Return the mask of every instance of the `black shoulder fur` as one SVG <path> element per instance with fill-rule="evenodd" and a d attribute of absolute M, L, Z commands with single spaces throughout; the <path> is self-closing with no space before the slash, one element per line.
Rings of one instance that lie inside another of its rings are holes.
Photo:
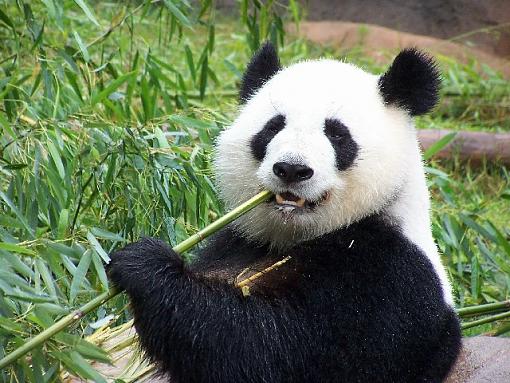
<path fill-rule="evenodd" d="M 379 86 L 380 92 L 385 102 L 390 105 L 394 105 L 406 109 L 413 116 L 424 114 L 430 111 L 438 102 L 438 94 L 441 82 L 439 72 L 433 59 L 427 55 L 413 48 L 409 48 L 403 50 L 397 55 L 389 69 L 379 78 Z"/>
<path fill-rule="evenodd" d="M 208 242 L 196 263 L 185 266 L 178 255 L 158 239 L 145 239 L 113 254 L 108 274 L 116 286 L 126 290 L 131 299 L 136 328 L 146 355 L 171 377 L 171 382 L 398 382 L 442 382 L 455 360 L 460 346 L 459 324 L 453 309 L 444 302 L 440 283 L 427 256 L 393 226 L 380 217 L 374 216 L 322 237 L 296 246 L 284 254 L 272 253 L 268 247 L 249 243 L 230 229 L 225 229 Z M 258 270 L 289 255 L 291 259 L 252 283 L 249 296 L 244 296 L 233 283 L 237 274 L 248 268 Z"/>

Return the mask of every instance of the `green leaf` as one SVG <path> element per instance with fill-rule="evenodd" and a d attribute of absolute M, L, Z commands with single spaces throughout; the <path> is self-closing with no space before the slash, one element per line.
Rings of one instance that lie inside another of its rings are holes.
<path fill-rule="evenodd" d="M 135 75 L 136 75 L 136 71 L 133 71 L 120 76 L 114 80 L 107 86 L 102 90 L 93 96 L 90 101 L 90 105 L 93 106 L 99 102 L 103 101 L 105 99 L 112 93 L 118 89 L 122 84 L 130 79 Z"/>
<path fill-rule="evenodd" d="M 449 143 L 453 141 L 456 136 L 457 132 L 452 132 L 448 134 L 447 134 L 430 146 L 423 154 L 423 158 L 426 160 L 430 159 L 430 158 L 436 154 L 448 145 Z"/>
<path fill-rule="evenodd" d="M 10 243 L 2 242 L 0 242 L 0 249 L 6 250 L 12 252 L 28 255 L 35 256 L 36 254 L 34 251 L 22 246 Z"/>
<path fill-rule="evenodd" d="M 123 242 L 127 240 L 117 233 L 113 233 L 104 229 L 98 228 L 96 227 L 92 227 L 90 231 L 95 237 L 99 237 L 100 238 L 105 239 L 116 242 Z"/>
<path fill-rule="evenodd" d="M 86 62 L 90 62 L 90 56 L 88 52 L 87 48 L 77 31 L 73 31 L 73 35 L 79 47 L 82 54 L 83 58 Z"/>
<path fill-rule="evenodd" d="M 192 77 L 194 83 L 196 80 L 196 72 L 193 60 L 193 55 L 189 46 L 189 45 L 186 44 L 184 48 L 185 52 L 185 56 L 188 67 L 189 70 Z"/>
<path fill-rule="evenodd" d="M 14 291 L 12 292 L 4 292 L 5 296 L 6 296 L 30 303 L 49 303 L 53 302 L 54 298 L 44 295 L 33 294 L 28 292 Z"/>
<path fill-rule="evenodd" d="M 164 4 L 173 15 L 178 19 L 181 24 L 187 27 L 191 28 L 191 23 L 189 20 L 175 4 L 174 4 L 173 0 L 164 0 Z"/>
<path fill-rule="evenodd" d="M 90 20 L 97 26 L 100 26 L 99 22 L 97 20 L 92 12 L 84 0 L 74 0 L 76 4 L 80 7 L 89 19 Z"/>
<path fill-rule="evenodd" d="M 52 159 L 56 166 L 59 175 L 62 180 L 66 179 L 65 178 L 65 170 L 60 154 L 53 141 L 49 140 L 47 142 L 47 147 Z"/>
<path fill-rule="evenodd" d="M 95 370 L 90 365 L 77 351 L 65 352 L 54 351 L 52 354 L 60 360 L 67 368 L 83 377 L 83 378 L 90 379 L 94 382 L 99 383 L 107 383 L 106 379 L 103 377 Z"/>
<path fill-rule="evenodd" d="M 85 340 L 80 340 L 78 344 L 75 346 L 75 350 L 79 353 L 84 357 L 88 359 L 94 360 L 110 364 L 111 362 L 110 358 L 107 352 L 95 345 Z"/>
<path fill-rule="evenodd" d="M 75 299 L 84 280 L 90 265 L 92 254 L 91 250 L 86 250 L 83 254 L 77 267 L 71 284 L 70 293 L 70 303 L 74 302 Z"/>
<path fill-rule="evenodd" d="M 15 332 L 23 332 L 24 330 L 24 326 L 23 326 L 19 323 L 12 320 L 3 316 L 0 316 L 0 328 L 2 328 L 12 333 Z"/>
<path fill-rule="evenodd" d="M 101 259 L 95 251 L 92 256 L 92 261 L 98 277 L 104 290 L 107 290 L 109 285 L 108 280 L 104 266 L 101 260 Z"/>
<path fill-rule="evenodd" d="M 21 213 L 11 200 L 4 192 L 0 191 L 0 196 L 9 207 L 14 213 L 18 219 L 23 225 L 27 231 L 27 232 L 31 234 L 31 238 L 34 238 L 34 234 L 24 215 L 22 214 Z"/>
<path fill-rule="evenodd" d="M 7 25 L 14 30 L 15 30 L 14 24 L 8 16 L 0 9 L 0 20 L 4 22 Z"/>
<path fill-rule="evenodd" d="M 58 239 L 63 239 L 65 235 L 69 225 L 69 210 L 67 209 L 62 209 L 59 215 L 58 228 Z"/>
<path fill-rule="evenodd" d="M 109 263 L 110 259 L 108 255 L 102 247 L 94 235 L 90 232 L 91 231 L 87 232 L 87 238 L 90 244 L 98 254 L 104 261 L 105 263 Z"/>
<path fill-rule="evenodd" d="M 206 55 L 203 61 L 201 69 L 200 78 L 199 88 L 200 94 L 200 98 L 202 99 L 204 98 L 207 85 L 208 71 L 208 56 Z"/>

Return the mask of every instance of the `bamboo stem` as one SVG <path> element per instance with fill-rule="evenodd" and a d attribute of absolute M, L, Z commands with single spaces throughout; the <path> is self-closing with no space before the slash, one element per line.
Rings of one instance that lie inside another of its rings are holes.
<path fill-rule="evenodd" d="M 120 291 L 112 288 L 108 291 L 101 294 L 83 306 L 62 318 L 57 322 L 40 333 L 20 347 L 0 360 L 0 369 L 6 367 L 17 360 L 24 355 L 45 342 L 50 338 L 72 324 L 78 321 L 87 314 L 103 304 L 120 293 Z M 188 250 L 204 239 L 217 231 L 271 197 L 272 193 L 268 191 L 262 191 L 247 201 L 226 214 L 206 227 L 177 245 L 172 249 L 178 253 L 182 253 Z"/>
<path fill-rule="evenodd" d="M 499 302 L 493 303 L 480 305 L 461 308 L 457 310 L 458 315 L 461 317 L 484 314 L 495 311 L 509 309 L 510 307 L 510 300 Z"/>
<path fill-rule="evenodd" d="M 476 320 L 469 322 L 465 322 L 461 324 L 462 331 L 463 330 L 467 329 L 484 324 L 494 322 L 503 319 L 510 318 L 510 311 L 506 312 L 491 316 Z"/>

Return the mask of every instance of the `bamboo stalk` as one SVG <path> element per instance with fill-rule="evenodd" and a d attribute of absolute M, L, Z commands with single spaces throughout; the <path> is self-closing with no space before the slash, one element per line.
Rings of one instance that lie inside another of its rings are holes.
<path fill-rule="evenodd" d="M 493 303 L 480 305 L 461 308 L 457 310 L 458 315 L 461 317 L 477 315 L 486 314 L 495 311 L 509 309 L 510 307 L 510 300 L 499 302 Z"/>
<path fill-rule="evenodd" d="M 510 322 L 503 322 L 494 329 L 490 331 L 483 334 L 483 335 L 488 336 L 490 336 L 494 337 L 502 335 L 509 332 L 510 330 Z"/>
<path fill-rule="evenodd" d="M 0 360 L 0 369 L 6 367 L 17 360 L 24 355 L 45 342 L 50 338 L 61 331 L 79 320 L 91 311 L 95 309 L 122 292 L 113 288 L 108 291 L 103 293 L 78 309 L 67 315 L 57 322 L 43 331 L 20 347 Z M 188 250 L 204 239 L 217 231 L 271 197 L 272 193 L 268 191 L 262 191 L 250 199 L 226 214 L 206 227 L 177 245 L 172 249 L 178 253 L 182 253 Z"/>
<path fill-rule="evenodd" d="M 503 319 L 510 318 L 510 311 L 506 312 L 491 316 L 476 320 L 469 322 L 465 322 L 461 324 L 461 326 L 462 330 L 463 330 L 477 326 L 488 323 L 494 322 Z"/>

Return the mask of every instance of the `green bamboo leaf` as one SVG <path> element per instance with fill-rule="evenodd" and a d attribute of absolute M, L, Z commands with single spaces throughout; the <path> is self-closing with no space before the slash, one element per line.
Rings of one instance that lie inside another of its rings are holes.
<path fill-rule="evenodd" d="M 184 48 L 186 61 L 187 62 L 188 68 L 192 77 L 194 83 L 196 80 L 196 72 L 193 60 L 193 55 L 190 48 L 188 44 L 186 44 Z"/>
<path fill-rule="evenodd" d="M 90 230 L 88 233 L 87 231 L 87 238 L 90 244 L 97 253 L 104 261 L 105 263 L 109 263 L 110 259 L 109 255 L 106 252 L 102 247 L 94 235 Z"/>
<path fill-rule="evenodd" d="M 133 71 L 120 76 L 114 80 L 107 86 L 102 90 L 93 96 L 90 101 L 90 106 L 93 106 L 98 103 L 106 99 L 109 95 L 115 91 L 124 83 L 136 75 L 136 71 Z"/>
<path fill-rule="evenodd" d="M 501 231 L 496 228 L 492 222 L 488 222 L 489 227 L 492 229 L 495 235 L 497 243 L 502 247 L 508 257 L 510 257 L 510 241 L 507 240 L 505 236 L 501 233 Z"/>
<path fill-rule="evenodd" d="M 10 333 L 18 332 L 22 332 L 25 330 L 24 326 L 19 323 L 12 320 L 3 316 L 0 316 L 0 328 L 7 330 Z"/>
<path fill-rule="evenodd" d="M 21 213 L 11 200 L 4 192 L 0 191 L 0 196 L 13 212 L 31 236 L 31 238 L 34 238 L 34 234 L 31 228 L 23 214 L 21 214 Z"/>
<path fill-rule="evenodd" d="M 49 303 L 53 302 L 54 298 L 44 295 L 40 295 L 27 292 L 16 291 L 12 291 L 10 292 L 4 292 L 5 296 L 11 297 L 21 301 L 32 303 Z"/>
<path fill-rule="evenodd" d="M 99 228 L 95 227 L 92 227 L 90 231 L 96 237 L 116 242 L 122 242 L 126 241 L 126 239 L 120 235 L 116 233 L 113 233 L 104 229 Z"/>
<path fill-rule="evenodd" d="M 104 266 L 101 260 L 101 259 L 95 251 L 92 256 L 92 261 L 98 278 L 102 285 L 104 290 L 107 290 L 109 285 L 108 280 Z"/>
<path fill-rule="evenodd" d="M 0 242 L 0 249 L 1 249 L 16 253 L 34 256 L 37 254 L 34 251 L 22 246 L 10 243 L 2 242 Z"/>
<path fill-rule="evenodd" d="M 111 360 L 107 352 L 95 345 L 85 340 L 80 339 L 78 343 L 74 347 L 75 351 L 76 351 L 80 354 L 87 359 L 92 360 L 98 361 L 110 364 Z"/>
<path fill-rule="evenodd" d="M 207 85 L 208 71 L 208 57 L 206 54 L 201 67 L 200 80 L 199 86 L 200 98 L 202 99 L 204 98 Z"/>
<path fill-rule="evenodd" d="M 471 261 L 471 293 L 473 297 L 473 299 L 477 300 L 479 296 L 480 292 L 480 265 L 477 256 L 472 256 Z"/>
<path fill-rule="evenodd" d="M 4 251 L 1 253 L 2 259 L 9 263 L 10 265 L 16 272 L 25 277 L 31 279 L 35 278 L 35 274 L 33 270 L 29 267 L 22 261 L 22 257 L 18 257 L 10 252 Z"/>
<path fill-rule="evenodd" d="M 423 154 L 423 159 L 428 160 L 429 159 L 440 151 L 453 141 L 456 136 L 457 132 L 453 132 L 448 134 L 447 134 L 430 146 Z"/>
<path fill-rule="evenodd" d="M 52 159 L 56 166 L 59 175 L 62 180 L 66 179 L 65 178 L 65 169 L 59 152 L 52 140 L 48 140 L 47 143 L 47 147 Z"/>
<path fill-rule="evenodd" d="M 57 294 L 55 284 L 55 282 L 47 266 L 42 260 L 43 259 L 37 258 L 35 264 L 37 269 L 41 275 L 42 278 L 44 282 L 49 295 L 57 299 Z"/>
<path fill-rule="evenodd" d="M 299 25 L 300 18 L 299 11 L 299 7 L 296 1 L 297 0 L 290 0 L 289 3 L 289 4 L 293 18 L 294 23 L 297 25 Z"/>
<path fill-rule="evenodd" d="M 87 48 L 85 44 L 77 31 L 73 31 L 73 35 L 75 39 L 82 54 L 83 58 L 86 62 L 90 62 L 90 56 L 88 52 Z"/>
<path fill-rule="evenodd" d="M 91 250 L 86 250 L 83 254 L 77 267 L 71 284 L 70 293 L 70 303 L 74 302 L 75 299 L 84 280 L 90 265 L 92 254 Z"/>
<path fill-rule="evenodd" d="M 89 363 L 76 351 L 66 352 L 54 351 L 52 354 L 62 362 L 70 371 L 74 372 L 84 378 L 92 380 L 93 382 L 102 383 L 107 383 L 106 379 L 100 375 L 97 371 L 93 369 Z"/>
<path fill-rule="evenodd" d="M 2 21 L 8 26 L 14 30 L 15 30 L 14 24 L 8 16 L 0 9 L 0 20 Z"/>
<path fill-rule="evenodd" d="M 58 227 L 57 234 L 58 239 L 63 239 L 69 225 L 69 210 L 67 209 L 62 209 L 59 215 Z"/>
<path fill-rule="evenodd" d="M 100 26 L 99 22 L 97 20 L 92 12 L 84 0 L 74 0 L 77 5 L 82 9 L 85 14 L 89 19 L 91 21 L 97 26 Z"/>
<path fill-rule="evenodd" d="M 181 24 L 187 27 L 191 28 L 191 23 L 189 20 L 175 4 L 174 4 L 173 0 L 164 0 L 164 4 L 173 15 L 178 19 Z"/>
<path fill-rule="evenodd" d="M 474 230 L 487 239 L 493 241 L 495 240 L 495 237 L 484 228 L 464 213 L 460 213 L 462 214 L 459 214 L 459 218 L 469 227 Z"/>

